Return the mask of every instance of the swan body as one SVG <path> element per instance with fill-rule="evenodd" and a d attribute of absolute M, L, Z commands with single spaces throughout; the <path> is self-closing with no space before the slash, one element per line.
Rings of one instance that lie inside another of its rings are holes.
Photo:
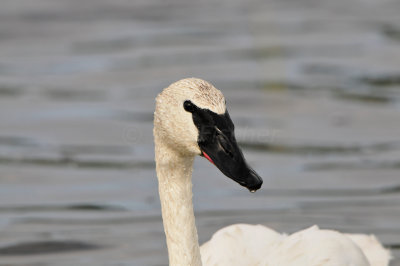
<path fill-rule="evenodd" d="M 328 266 L 347 265 L 358 265 L 387 266 L 390 259 L 390 253 L 385 249 L 381 245 L 374 236 L 350 234 L 344 234 L 331 230 L 321 230 L 316 225 L 290 235 L 280 234 L 273 230 L 261 225 L 236 224 L 223 228 L 216 232 L 210 240 L 201 246 L 201 254 L 203 265 L 235 266 L 248 265 L 263 265 L 274 266 L 283 265 L 287 266 L 308 265 L 324 265 Z"/>
<path fill-rule="evenodd" d="M 388 265 L 390 260 L 392 257 L 390 251 L 384 248 L 377 238 L 373 235 L 357 234 L 344 234 L 348 237 L 359 247 L 360 247 L 363 252 L 367 258 L 371 266 L 384 266 Z"/>
<path fill-rule="evenodd" d="M 381 266 L 388 265 L 391 253 L 384 249 L 374 236 L 344 234 L 330 230 L 321 230 L 316 226 L 288 235 L 280 234 L 262 225 L 237 224 L 226 227 L 215 233 L 211 240 L 199 247 L 192 201 L 192 167 L 195 156 L 200 155 L 205 157 L 217 167 L 227 176 L 253 192 L 261 187 L 262 180 L 253 169 L 248 166 L 236 142 L 234 134 L 234 126 L 229 116 L 222 93 L 209 83 L 200 79 L 191 78 L 178 81 L 163 90 L 156 98 L 156 109 L 154 115 L 154 125 L 155 157 L 163 222 L 169 257 L 169 265 L 195 266 L 208 265 L 230 266 L 241 265 L 290 266 L 295 265 L 318 266 L 322 265 L 331 266 L 335 265 L 352 266 Z"/>

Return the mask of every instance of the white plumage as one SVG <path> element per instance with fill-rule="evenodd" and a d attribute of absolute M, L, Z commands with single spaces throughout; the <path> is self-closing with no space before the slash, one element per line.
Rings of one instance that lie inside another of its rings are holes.
<path fill-rule="evenodd" d="M 237 266 L 243 265 L 288 266 L 308 265 L 311 266 L 323 265 L 328 266 L 336 266 L 340 265 L 347 266 L 369 265 L 374 266 L 387 266 L 391 255 L 377 240 L 374 236 L 346 234 L 331 230 L 321 230 L 316 225 L 290 235 L 280 234 L 262 225 L 235 224 L 224 228 L 215 233 L 212 238 L 201 246 L 201 256 L 204 265 Z"/>
<path fill-rule="evenodd" d="M 202 245 L 200 253 L 192 201 L 192 185 L 191 178 L 194 157 L 202 153 L 198 143 L 198 136 L 199 132 L 193 122 L 192 115 L 184 110 L 183 103 L 188 100 L 200 108 L 209 110 L 216 114 L 222 114 L 226 111 L 225 100 L 221 92 L 206 81 L 192 78 L 179 81 L 171 85 L 158 95 L 154 120 L 155 157 L 164 228 L 166 235 L 170 265 L 195 266 L 205 265 L 232 266 L 260 265 L 267 266 L 378 266 L 387 266 L 390 259 L 390 254 L 379 242 L 374 236 L 344 234 L 330 230 L 321 230 L 316 226 L 288 235 L 280 234 L 262 225 L 256 225 L 238 224 L 225 227 L 214 234 L 211 240 Z"/>

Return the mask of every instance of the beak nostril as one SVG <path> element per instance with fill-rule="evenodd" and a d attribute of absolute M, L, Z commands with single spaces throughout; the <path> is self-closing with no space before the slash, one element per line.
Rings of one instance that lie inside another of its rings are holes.
<path fill-rule="evenodd" d="M 216 135 L 218 142 L 226 154 L 233 159 L 234 157 L 233 148 L 232 146 L 227 139 L 225 135 L 223 135 L 221 131 L 217 130 L 217 134 Z"/>

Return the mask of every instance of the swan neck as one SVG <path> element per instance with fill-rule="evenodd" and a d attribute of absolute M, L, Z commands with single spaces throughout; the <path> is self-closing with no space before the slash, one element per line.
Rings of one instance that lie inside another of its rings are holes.
<path fill-rule="evenodd" d="M 201 266 L 201 259 L 192 201 L 192 169 L 194 157 L 182 155 L 171 149 L 163 145 L 156 140 L 155 154 L 156 156 L 156 168 L 159 185 L 159 191 L 164 229 L 166 236 L 170 266 L 184 265 Z"/>

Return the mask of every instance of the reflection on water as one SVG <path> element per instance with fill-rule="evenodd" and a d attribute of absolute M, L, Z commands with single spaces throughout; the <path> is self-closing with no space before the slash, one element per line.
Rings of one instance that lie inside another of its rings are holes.
<path fill-rule="evenodd" d="M 227 179 L 205 160 L 196 158 L 193 181 L 194 201 L 200 241 L 204 242 L 218 229 L 233 222 L 261 223 L 283 232 L 292 232 L 315 224 L 352 233 L 374 233 L 392 250 L 396 258 L 400 256 L 400 191 L 399 187 L 400 149 L 400 86 L 398 1 L 336 1 L 329 4 L 309 4 L 307 0 L 293 1 L 239 1 L 228 6 L 207 2 L 120 1 L 116 2 L 85 0 L 78 2 L 39 0 L 32 4 L 6 0 L 0 10 L 0 251 L 2 265 L 50 265 L 59 266 L 82 265 L 167 265 L 167 257 L 158 198 L 153 149 L 152 130 L 154 98 L 162 89 L 178 79 L 195 76 L 209 80 L 225 94 L 231 116 L 236 125 L 238 139 L 249 162 L 264 179 L 264 187 L 253 195 Z M 392 265 L 400 265 L 399 258 Z"/>
<path fill-rule="evenodd" d="M 42 242 L 33 242 L 21 243 L 14 245 L 4 247 L 0 249 L 0 256 L 20 256 L 39 255 L 44 254 L 65 252 L 80 251 L 91 250 L 101 248 L 94 244 L 86 243 L 75 241 L 44 241 Z"/>
<path fill-rule="evenodd" d="M 299 145 L 293 145 L 286 143 L 270 143 L 252 142 L 240 141 L 240 146 L 246 149 L 257 151 L 260 151 L 276 153 L 292 154 L 307 155 L 319 155 L 323 154 L 327 155 L 332 154 L 361 154 L 366 151 L 371 152 L 381 152 L 393 150 L 398 150 L 400 145 L 396 142 L 386 143 L 378 143 L 366 145 L 333 145 L 305 145 L 307 144 Z"/>
<path fill-rule="evenodd" d="M 370 84 L 376 86 L 400 86 L 400 74 L 382 74 L 384 75 L 379 75 L 367 77 L 362 77 L 361 80 L 362 81 L 368 84 Z"/>

